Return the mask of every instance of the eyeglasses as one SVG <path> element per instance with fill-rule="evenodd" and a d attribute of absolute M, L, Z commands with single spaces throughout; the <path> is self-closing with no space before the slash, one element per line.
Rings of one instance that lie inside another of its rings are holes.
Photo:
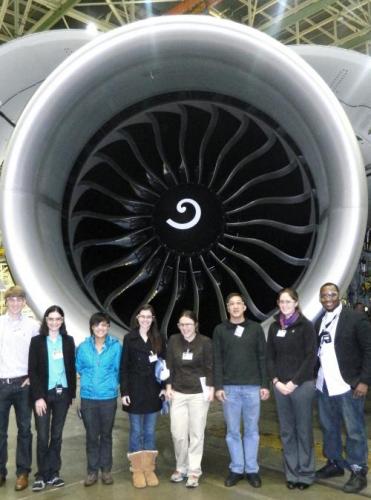
<path fill-rule="evenodd" d="M 227 303 L 228 308 L 229 307 L 234 306 L 242 306 L 246 305 L 242 302 L 240 301 L 238 302 L 231 302 Z"/>
<path fill-rule="evenodd" d="M 153 319 L 155 317 L 152 315 L 148 316 L 144 315 L 138 315 L 138 317 L 137 315 L 138 319 L 147 320 Z"/>
<path fill-rule="evenodd" d="M 333 298 L 338 296 L 338 293 L 336 292 L 328 292 L 330 293 L 326 293 L 320 294 L 320 298 Z"/>
<path fill-rule="evenodd" d="M 61 322 L 63 321 L 63 317 L 53 318 L 46 317 L 46 320 L 49 322 Z"/>
<path fill-rule="evenodd" d="M 278 303 L 281 304 L 286 304 L 286 305 L 295 303 L 295 301 L 283 300 L 279 300 Z"/>
<path fill-rule="evenodd" d="M 194 323 L 178 323 L 178 327 L 182 328 L 183 327 L 190 327 L 194 326 Z"/>

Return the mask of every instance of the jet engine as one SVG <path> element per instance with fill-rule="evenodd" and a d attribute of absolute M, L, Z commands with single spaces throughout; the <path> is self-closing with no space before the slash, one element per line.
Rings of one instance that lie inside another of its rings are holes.
<path fill-rule="evenodd" d="M 171 334 L 182 309 L 193 309 L 199 314 L 201 331 L 210 336 L 214 325 L 226 317 L 224 299 L 227 293 L 239 290 L 246 298 L 249 317 L 266 322 L 274 311 L 277 292 L 286 285 L 298 288 L 304 313 L 312 319 L 319 313 L 318 291 L 321 284 L 331 279 L 344 290 L 353 275 L 361 251 L 367 216 L 367 192 L 363 163 L 352 127 L 333 93 L 315 71 L 292 51 L 271 38 L 251 28 L 228 21 L 199 16 L 174 16 L 148 19 L 119 28 L 83 46 L 60 65 L 39 88 L 24 111 L 13 134 L 3 169 L 1 192 L 1 212 L 3 236 L 9 263 L 16 280 L 27 289 L 32 307 L 40 314 L 53 302 L 64 307 L 69 330 L 79 339 L 87 333 L 87 319 L 97 308 L 109 312 L 116 334 L 128 328 L 137 307 L 144 302 L 152 302 L 163 333 Z"/>

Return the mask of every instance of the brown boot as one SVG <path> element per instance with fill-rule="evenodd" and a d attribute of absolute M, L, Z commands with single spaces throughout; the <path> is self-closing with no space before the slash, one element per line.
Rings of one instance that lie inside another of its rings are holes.
<path fill-rule="evenodd" d="M 156 459 L 158 455 L 158 451 L 144 451 L 143 460 L 142 465 L 143 463 L 143 470 L 147 486 L 159 486 L 159 481 L 154 471 L 155 471 Z"/>
<path fill-rule="evenodd" d="M 137 451 L 139 452 L 128 453 L 127 456 L 130 462 L 130 470 L 132 473 L 132 478 L 133 486 L 137 488 L 143 488 L 147 486 L 144 474 L 142 469 L 143 451 Z"/>
<path fill-rule="evenodd" d="M 21 491 L 27 488 L 28 486 L 28 473 L 24 473 L 17 476 L 15 484 L 15 490 L 17 491 Z"/>

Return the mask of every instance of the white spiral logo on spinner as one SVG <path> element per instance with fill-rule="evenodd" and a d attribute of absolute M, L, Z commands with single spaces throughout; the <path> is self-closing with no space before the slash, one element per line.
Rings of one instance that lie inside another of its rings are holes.
<path fill-rule="evenodd" d="M 182 230 L 186 230 L 191 228 L 195 226 L 199 221 L 201 217 L 201 208 L 199 204 L 191 198 L 186 198 L 179 201 L 176 206 L 176 210 L 180 213 L 184 213 L 187 209 L 184 205 L 189 204 L 193 206 L 195 210 L 195 214 L 193 218 L 188 222 L 184 223 L 180 223 L 176 222 L 170 218 L 166 220 L 167 224 L 176 229 Z"/>

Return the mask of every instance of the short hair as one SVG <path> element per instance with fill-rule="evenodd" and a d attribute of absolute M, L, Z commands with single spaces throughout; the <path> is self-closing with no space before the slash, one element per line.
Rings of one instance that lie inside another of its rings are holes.
<path fill-rule="evenodd" d="M 25 291 L 24 290 L 21 286 L 17 285 L 14 285 L 6 290 L 4 296 L 5 300 L 10 297 L 20 297 L 25 299 L 26 297 Z"/>
<path fill-rule="evenodd" d="M 233 293 L 229 293 L 226 298 L 226 303 L 227 305 L 231 298 L 235 297 L 235 296 L 240 298 L 245 305 L 246 305 L 246 302 L 244 297 L 241 293 L 237 292 L 231 292 Z"/>
<path fill-rule="evenodd" d="M 321 292 L 323 288 L 331 286 L 335 288 L 338 294 L 340 293 L 340 291 L 338 285 L 335 285 L 337 284 L 330 282 L 328 282 L 324 284 L 320 287 L 320 292 Z"/>
<path fill-rule="evenodd" d="M 92 329 L 93 326 L 96 326 L 100 324 L 98 323 L 105 322 L 109 325 L 110 325 L 110 319 L 108 315 L 106 313 L 102 312 L 96 312 L 90 317 L 89 324 L 90 334 L 94 336 L 94 333 Z"/>

